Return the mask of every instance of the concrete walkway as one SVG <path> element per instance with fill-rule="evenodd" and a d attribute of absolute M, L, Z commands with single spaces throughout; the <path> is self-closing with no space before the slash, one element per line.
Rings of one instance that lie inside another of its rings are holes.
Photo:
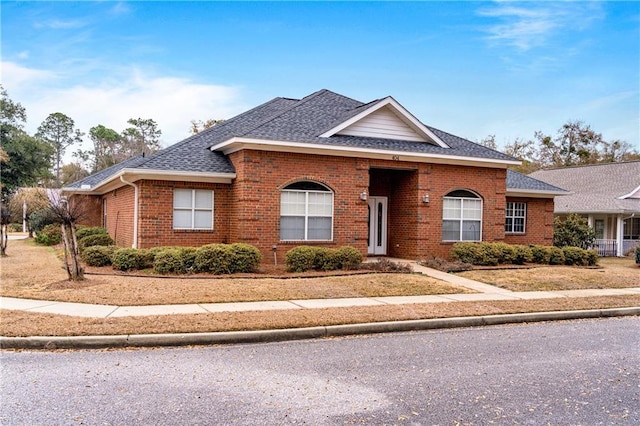
<path fill-rule="evenodd" d="M 415 271 L 446 282 L 475 291 L 477 293 L 413 296 L 399 296 L 367 298 L 314 299 L 302 300 L 221 303 L 132 306 L 101 305 L 3 297 L 0 297 L 0 308 L 4 309 L 92 318 L 103 318 L 206 313 L 306 309 L 364 306 L 376 306 L 427 303 L 446 303 L 466 301 L 523 300 L 558 298 L 572 298 L 598 296 L 640 295 L 640 287 L 621 289 L 600 289 L 532 292 L 514 292 L 429 268 L 401 259 L 389 259 L 395 262 L 410 264 Z"/>

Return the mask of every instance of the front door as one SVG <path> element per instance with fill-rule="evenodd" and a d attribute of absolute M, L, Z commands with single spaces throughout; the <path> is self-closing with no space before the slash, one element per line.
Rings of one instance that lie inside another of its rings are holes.
<path fill-rule="evenodd" d="M 387 255 L 387 197 L 369 197 L 368 205 L 369 209 L 369 226 L 368 249 L 368 254 L 373 255 Z"/>

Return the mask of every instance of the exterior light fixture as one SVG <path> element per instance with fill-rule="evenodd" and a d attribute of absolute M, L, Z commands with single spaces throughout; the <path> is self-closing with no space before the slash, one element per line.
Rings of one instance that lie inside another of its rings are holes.
<path fill-rule="evenodd" d="M 422 199 L 423 203 L 429 203 L 430 199 L 429 198 L 429 194 L 424 194 L 426 195 L 423 195 Z"/>
<path fill-rule="evenodd" d="M 367 199 L 367 195 L 366 191 L 364 191 L 360 194 L 360 198 L 362 201 L 366 201 Z"/>

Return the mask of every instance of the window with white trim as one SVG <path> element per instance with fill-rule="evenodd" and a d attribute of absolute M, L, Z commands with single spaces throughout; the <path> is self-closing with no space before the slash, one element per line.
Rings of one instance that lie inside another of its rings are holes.
<path fill-rule="evenodd" d="M 212 190 L 190 189 L 174 189 L 173 196 L 173 229 L 204 230 L 213 230 L 213 218 L 214 194 Z"/>
<path fill-rule="evenodd" d="M 280 241 L 331 241 L 333 237 L 332 233 L 333 219 L 333 192 L 323 185 L 313 182 L 303 181 L 288 185 L 281 192 L 280 215 Z"/>
<path fill-rule="evenodd" d="M 505 215 L 505 232 L 513 234 L 521 234 L 525 233 L 526 226 L 526 210 L 527 204 L 524 202 L 507 202 L 506 206 Z"/>
<path fill-rule="evenodd" d="M 481 241 L 482 217 L 482 201 L 479 196 L 469 191 L 463 190 L 449 192 L 443 199 L 443 214 L 442 237 L 443 241 Z"/>

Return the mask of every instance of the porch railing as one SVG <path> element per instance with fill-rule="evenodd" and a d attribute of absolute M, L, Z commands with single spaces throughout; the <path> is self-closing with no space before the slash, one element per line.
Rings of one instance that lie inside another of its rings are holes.
<path fill-rule="evenodd" d="M 599 256 L 607 257 L 610 256 L 617 256 L 617 241 L 614 239 L 597 239 L 594 244 L 594 249 L 597 250 Z M 640 240 L 625 239 L 623 242 L 623 255 L 636 246 L 640 244 Z"/>

